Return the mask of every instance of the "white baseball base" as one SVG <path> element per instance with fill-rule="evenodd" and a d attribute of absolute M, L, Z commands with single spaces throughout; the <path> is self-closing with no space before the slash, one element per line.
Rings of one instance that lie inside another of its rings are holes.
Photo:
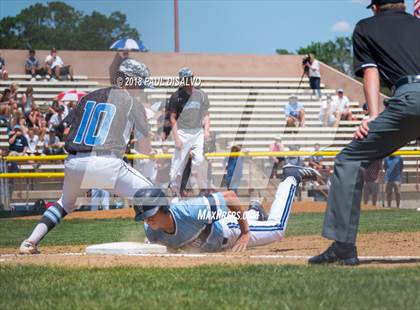
<path fill-rule="evenodd" d="M 100 244 L 88 246 L 85 250 L 86 254 L 109 255 L 123 255 L 146 254 L 163 254 L 168 252 L 166 246 L 155 244 L 149 244 L 133 242 L 117 242 L 115 243 L 110 243 Z"/>

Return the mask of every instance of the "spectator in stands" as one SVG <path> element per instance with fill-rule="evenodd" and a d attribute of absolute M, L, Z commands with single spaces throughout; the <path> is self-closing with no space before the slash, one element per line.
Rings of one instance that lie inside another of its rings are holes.
<path fill-rule="evenodd" d="M 389 156 L 384 159 L 384 169 L 385 171 L 384 180 L 386 184 L 385 189 L 387 200 L 387 206 L 391 209 L 392 201 L 392 192 L 396 193 L 395 194 L 396 205 L 398 209 L 400 206 L 401 196 L 400 192 L 401 188 L 402 173 L 404 168 L 403 159 L 399 156 Z"/>
<path fill-rule="evenodd" d="M 17 102 L 18 100 L 18 91 L 19 85 L 17 83 L 14 83 L 10 84 L 10 92 L 9 99 L 12 99 Z"/>
<path fill-rule="evenodd" d="M 122 55 L 123 56 L 123 60 L 127 59 L 128 57 L 129 59 L 129 49 L 124 49 Z"/>
<path fill-rule="evenodd" d="M 14 104 L 9 105 L 10 116 L 9 118 L 10 128 L 12 128 L 16 125 L 22 125 L 22 120 L 24 117 L 22 110 L 18 108 L 16 103 L 12 103 Z M 24 125 L 26 125 L 25 123 Z"/>
<path fill-rule="evenodd" d="M 243 157 L 238 157 L 230 156 L 224 159 L 224 164 L 226 168 L 226 185 L 228 190 L 231 190 L 238 194 L 238 189 L 240 185 L 241 179 L 243 175 Z M 241 145 L 235 145 L 231 147 L 231 153 L 241 152 Z"/>
<path fill-rule="evenodd" d="M 62 75 L 63 76 L 67 76 L 71 81 L 75 80 L 73 78 L 73 68 L 69 65 L 65 65 L 63 61 L 60 56 L 57 55 L 57 51 L 53 47 L 49 55 L 45 58 L 46 69 L 52 81 L 60 80 Z"/>
<path fill-rule="evenodd" d="M 0 95 L 0 115 L 5 116 L 3 117 L 9 118 L 10 113 L 10 109 L 9 105 L 10 101 L 9 97 L 10 95 L 10 89 L 6 87 Z"/>
<path fill-rule="evenodd" d="M 65 117 L 64 111 L 65 113 L 65 107 L 62 105 L 60 105 L 59 104 L 57 113 L 53 114 L 50 119 L 49 122 L 49 128 L 54 128 L 56 134 L 60 139 L 61 140 L 64 134 L 65 127 L 64 127 L 63 123 L 62 123 Z"/>
<path fill-rule="evenodd" d="M 99 209 L 104 210 L 109 210 L 110 206 L 110 192 L 106 191 L 106 190 L 94 188 L 95 189 L 91 189 L 90 194 L 91 200 L 90 209 L 91 211 L 95 211 Z"/>
<path fill-rule="evenodd" d="M 48 129 L 47 122 L 45 118 L 41 116 L 40 119 L 40 126 L 37 133 L 41 142 L 44 142 L 45 138 L 46 134 L 47 136 Z"/>
<path fill-rule="evenodd" d="M 155 181 L 155 184 L 160 186 L 163 187 L 167 187 L 169 184 L 170 180 L 170 176 L 171 160 L 166 158 L 158 158 L 156 161 L 157 169 L 157 173 Z M 162 146 L 162 153 L 167 154 L 165 153 L 169 153 L 169 150 L 167 146 Z"/>
<path fill-rule="evenodd" d="M 27 151 L 28 145 L 27 139 L 25 137 L 22 132 L 22 130 L 20 126 L 19 125 L 15 125 L 9 135 L 9 155 L 12 156 L 18 156 L 25 155 Z"/>
<path fill-rule="evenodd" d="M 353 120 L 353 116 L 351 111 L 350 108 L 350 102 L 347 96 L 344 95 L 344 90 L 340 88 L 340 89 L 337 90 L 337 96 L 335 96 L 333 102 L 336 107 L 337 111 L 337 118 L 341 120 Z"/>
<path fill-rule="evenodd" d="M 29 86 L 22 95 L 21 100 L 21 105 L 20 105 L 25 114 L 25 115 L 29 115 L 32 109 L 32 107 L 34 103 L 33 92 L 33 88 Z"/>
<path fill-rule="evenodd" d="M 297 156 L 288 156 L 286 159 L 287 164 L 295 165 L 299 166 L 303 166 L 305 165 L 303 156 L 299 156 L 295 155 Z M 300 145 L 290 145 L 289 147 L 289 151 L 300 151 Z"/>
<path fill-rule="evenodd" d="M 2 57 L 1 56 L 1 51 L 0 54 L 0 76 L 3 80 L 7 80 L 8 78 L 8 72 L 7 72 L 5 59 Z"/>
<path fill-rule="evenodd" d="M 48 133 L 44 138 L 44 154 L 49 155 L 51 155 L 64 154 L 63 143 L 61 143 L 59 139 L 56 135 L 55 129 L 51 127 L 48 131 Z"/>
<path fill-rule="evenodd" d="M 321 155 L 316 154 L 319 152 L 320 152 L 320 144 L 318 143 L 316 143 L 314 147 L 314 150 L 315 154 L 311 156 L 309 162 L 309 166 L 317 170 L 322 173 L 325 172 L 326 172 L 327 169 L 325 165 L 324 164 L 324 157 Z"/>
<path fill-rule="evenodd" d="M 39 110 L 39 108 L 36 104 L 32 104 L 31 111 L 28 116 L 28 126 L 31 128 L 40 128 L 41 126 L 42 115 Z"/>
<path fill-rule="evenodd" d="M 369 198 L 372 195 L 372 205 L 376 207 L 379 191 L 379 184 L 380 172 L 382 169 L 382 160 L 374 160 L 364 171 L 364 181 L 365 181 L 363 189 L 363 193 L 364 205 L 368 204 Z"/>
<path fill-rule="evenodd" d="M 296 95 L 292 95 L 289 99 L 289 103 L 287 104 L 285 108 L 286 124 L 287 127 L 300 127 L 304 125 L 305 117 L 304 107 L 302 103 L 298 102 L 298 98 Z"/>
<path fill-rule="evenodd" d="M 25 138 L 26 138 L 28 143 L 27 154 L 30 155 L 36 155 L 40 154 L 39 150 L 38 149 L 39 138 L 38 135 L 35 134 L 34 129 L 31 128 L 27 130 L 27 134 L 25 134 Z"/>
<path fill-rule="evenodd" d="M 327 127 L 338 126 L 339 122 L 339 118 L 337 118 L 337 111 L 336 107 L 330 95 L 328 95 L 325 101 L 322 102 L 319 115 L 319 120 L 322 122 L 322 126 Z"/>
<path fill-rule="evenodd" d="M 35 50 L 30 50 L 29 53 L 29 57 L 26 59 L 25 64 L 25 73 L 31 75 L 31 81 L 39 80 L 41 79 L 41 75 L 45 75 L 45 70 L 41 67 L 39 62 L 35 55 Z"/>
<path fill-rule="evenodd" d="M 318 99 L 322 98 L 321 97 L 321 89 L 320 91 L 321 85 L 321 80 L 320 65 L 313 54 L 309 54 L 308 57 L 308 61 L 305 65 L 309 68 L 308 74 L 310 82 L 310 87 L 313 91 L 313 94 L 317 96 Z"/>
<path fill-rule="evenodd" d="M 273 165 L 270 177 L 274 179 L 279 177 L 278 170 L 283 166 L 285 161 L 285 157 L 281 156 L 277 156 L 279 157 L 271 157 L 272 161 L 273 161 Z M 277 136 L 271 144 L 270 147 L 269 151 L 272 152 L 281 152 L 285 151 L 285 149 L 280 136 Z"/>
<path fill-rule="evenodd" d="M 368 118 L 369 116 L 369 108 L 367 103 L 365 103 L 362 105 L 363 115 L 364 113 L 364 118 Z"/>

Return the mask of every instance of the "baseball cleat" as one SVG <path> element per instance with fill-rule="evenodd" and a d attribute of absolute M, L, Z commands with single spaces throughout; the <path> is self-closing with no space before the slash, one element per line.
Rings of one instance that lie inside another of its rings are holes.
<path fill-rule="evenodd" d="M 283 173 L 284 179 L 290 176 L 295 177 L 298 182 L 304 181 L 311 180 L 315 181 L 322 178 L 321 174 L 316 170 L 312 168 L 288 164 L 284 166 L 283 167 Z"/>
<path fill-rule="evenodd" d="M 319 255 L 311 257 L 308 261 L 308 263 L 313 265 L 337 263 L 340 265 L 352 266 L 356 266 L 360 264 L 360 262 L 357 256 L 357 248 L 353 245 L 349 246 L 345 248 L 341 247 L 335 241 L 328 249 Z"/>
<path fill-rule="evenodd" d="M 19 254 L 38 254 L 40 253 L 37 246 L 33 243 L 27 240 L 24 240 L 20 246 L 19 250 Z"/>
<path fill-rule="evenodd" d="M 268 216 L 266 212 L 259 201 L 255 200 L 252 200 L 249 205 L 248 210 L 253 210 L 259 213 L 258 221 L 266 221 L 268 218 Z"/>

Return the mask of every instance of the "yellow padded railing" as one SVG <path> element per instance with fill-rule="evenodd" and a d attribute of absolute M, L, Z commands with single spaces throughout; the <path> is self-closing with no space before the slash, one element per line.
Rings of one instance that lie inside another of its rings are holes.
<path fill-rule="evenodd" d="M 285 151 L 283 152 L 223 152 L 207 153 L 204 155 L 208 158 L 227 157 L 271 157 L 294 156 L 318 156 L 333 157 L 337 155 L 340 151 L 322 151 L 318 152 L 300 151 Z M 64 178 L 64 172 L 19 172 L 17 173 L 0 173 L 0 178 Z M 60 161 L 66 159 L 68 155 L 47 155 L 45 156 L 9 156 L 3 157 L 3 160 L 11 162 L 44 161 Z M 150 155 L 140 154 L 126 154 L 126 156 L 129 160 L 136 159 L 168 159 L 172 158 L 172 154 L 154 154 Z M 392 154 L 394 155 L 405 156 L 420 156 L 420 150 L 415 150 L 411 151 L 398 151 Z"/>

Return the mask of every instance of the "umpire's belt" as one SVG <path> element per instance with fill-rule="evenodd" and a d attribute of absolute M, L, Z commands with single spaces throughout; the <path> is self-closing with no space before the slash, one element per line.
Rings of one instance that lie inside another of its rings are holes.
<path fill-rule="evenodd" d="M 392 89 L 393 93 L 395 93 L 396 89 L 407 84 L 418 83 L 420 83 L 420 74 L 418 75 L 412 75 L 406 76 L 398 80 L 397 82 Z"/>

